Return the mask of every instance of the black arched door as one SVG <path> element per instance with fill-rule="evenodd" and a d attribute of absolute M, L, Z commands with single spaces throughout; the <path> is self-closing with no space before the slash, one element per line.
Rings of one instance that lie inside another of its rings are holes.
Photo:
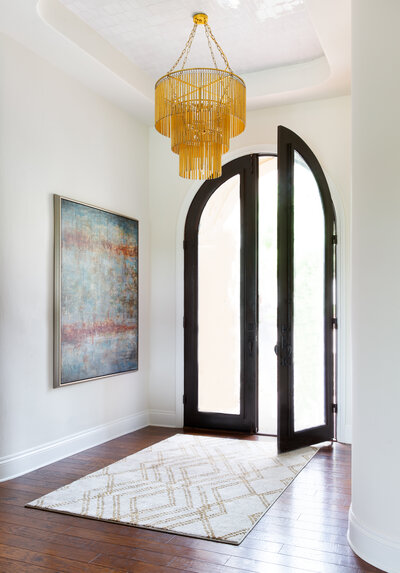
<path fill-rule="evenodd" d="M 261 426 L 275 428 L 267 432 L 277 434 L 280 451 L 333 438 L 334 378 L 334 331 L 335 323 L 334 280 L 335 216 L 328 186 L 320 165 L 308 146 L 294 133 L 283 127 L 278 127 L 278 157 L 253 154 L 233 161 L 224 166 L 221 178 L 204 182 L 191 204 L 185 226 L 185 263 L 184 342 L 185 371 L 184 426 L 256 432 L 259 426 L 258 415 L 276 417 L 266 423 L 261 419 Z"/>

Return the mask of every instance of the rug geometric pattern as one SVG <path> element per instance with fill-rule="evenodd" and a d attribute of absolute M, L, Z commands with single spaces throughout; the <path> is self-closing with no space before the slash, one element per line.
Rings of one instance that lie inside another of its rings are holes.
<path fill-rule="evenodd" d="M 30 507 L 71 514 L 167 532 L 209 539 L 238 545 L 317 451 L 317 448 L 309 447 L 278 455 L 275 439 L 255 441 L 177 434 L 171 437 L 45 495 L 27 504 Z"/>

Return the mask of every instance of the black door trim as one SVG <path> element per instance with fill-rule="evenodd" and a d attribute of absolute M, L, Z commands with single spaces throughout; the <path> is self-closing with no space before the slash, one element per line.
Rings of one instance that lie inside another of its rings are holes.
<path fill-rule="evenodd" d="M 195 196 L 187 213 L 184 234 L 184 426 L 247 432 L 256 432 L 258 423 L 258 220 L 258 176 L 259 158 L 267 154 L 259 153 L 238 158 L 223 166 L 221 178 L 205 181 Z M 198 233 L 201 216 L 210 197 L 222 184 L 235 175 L 240 175 L 241 225 L 241 373 L 241 410 L 239 415 L 198 411 Z M 325 404 L 326 424 L 294 433 L 293 372 L 291 354 L 293 343 L 292 327 L 293 317 L 293 191 L 294 151 L 298 152 L 309 166 L 315 177 L 319 190 L 325 217 L 325 349 L 332 349 L 334 330 L 333 282 L 334 278 L 334 259 L 335 211 L 326 179 L 318 160 L 302 139 L 289 129 L 278 126 L 278 245 L 278 343 L 276 348 L 278 356 L 278 445 L 280 452 L 331 439 L 334 435 L 334 415 L 333 411 L 334 381 L 333 352 L 325 351 Z"/>
<path fill-rule="evenodd" d="M 221 178 L 206 181 L 201 187 L 191 203 L 186 220 L 184 236 L 184 321 L 185 328 L 184 339 L 184 426 L 189 427 L 209 428 L 249 432 L 256 432 L 257 406 L 257 373 L 258 365 L 257 342 L 258 307 L 257 300 L 257 237 L 258 155 L 248 155 L 234 160 L 223 166 Z M 200 220 L 205 206 L 213 193 L 224 183 L 235 175 L 240 175 L 241 227 L 241 302 L 240 306 L 241 320 L 241 410 L 239 415 L 198 411 L 198 252 L 198 232 Z"/>
<path fill-rule="evenodd" d="M 278 362 L 278 447 L 281 452 L 311 444 L 334 439 L 333 403 L 334 389 L 333 340 L 334 332 L 334 302 L 333 297 L 335 233 L 336 223 L 335 211 L 326 178 L 316 156 L 304 141 L 296 133 L 282 126 L 278 126 L 278 252 L 287 254 L 278 258 L 278 342 L 277 346 Z M 293 207 L 295 150 L 299 153 L 312 172 L 318 186 L 324 213 L 325 227 L 325 293 L 324 297 L 325 317 L 324 331 L 325 343 L 325 425 L 294 432 L 294 398 L 292 353 L 293 341 Z"/>

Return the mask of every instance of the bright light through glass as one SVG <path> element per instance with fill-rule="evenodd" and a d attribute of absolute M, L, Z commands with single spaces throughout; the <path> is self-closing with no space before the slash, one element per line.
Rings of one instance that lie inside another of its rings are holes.
<path fill-rule="evenodd" d="M 318 187 L 312 172 L 299 154 L 295 152 L 294 185 L 294 282 L 293 325 L 294 430 L 297 431 L 325 424 L 324 356 L 324 266 L 325 236 L 324 215 Z"/>
<path fill-rule="evenodd" d="M 198 411 L 236 414 L 240 414 L 240 239 L 241 235 L 240 224 L 240 176 L 234 176 L 216 190 L 207 203 L 201 217 L 198 236 Z"/>
<path fill-rule="evenodd" d="M 259 334 L 259 351 L 258 356 L 259 366 L 259 433 L 277 435 L 277 359 L 274 351 L 274 347 L 277 341 L 277 197 L 277 157 L 260 157 L 259 164 L 259 220 L 258 224 L 259 282 Z"/>

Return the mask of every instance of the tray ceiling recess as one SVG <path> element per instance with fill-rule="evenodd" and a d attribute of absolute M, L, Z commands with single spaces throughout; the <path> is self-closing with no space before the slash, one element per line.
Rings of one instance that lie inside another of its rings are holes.
<path fill-rule="evenodd" d="M 151 125 L 154 114 L 154 84 L 175 62 L 190 31 L 192 15 L 200 11 L 208 14 L 210 24 L 222 48 L 229 56 L 229 61 L 233 71 L 243 77 L 247 87 L 247 106 L 249 110 L 275 105 L 347 94 L 350 90 L 350 0 L 235 0 L 200 0 L 163 0 L 41 0 L 34 2 L 0 0 L 0 29 L 84 83 Z M 195 39 L 187 66 L 194 67 L 206 65 L 212 67 L 206 41 L 202 34 Z"/>
<path fill-rule="evenodd" d="M 245 0 L 202 1 L 201 9 L 209 15 L 209 21 L 225 53 L 229 54 L 232 68 L 239 75 L 277 67 L 312 61 L 324 55 L 303 0 L 275 0 L 271 1 Z M 129 1 L 121 0 L 60 0 L 60 2 L 154 80 L 164 75 L 176 60 L 192 28 L 192 14 L 197 12 L 198 0 L 166 0 L 159 2 L 144 0 Z M 198 34 L 192 48 L 192 53 L 186 67 L 202 67 L 205 58 L 207 65 L 212 64 L 204 34 Z"/>

